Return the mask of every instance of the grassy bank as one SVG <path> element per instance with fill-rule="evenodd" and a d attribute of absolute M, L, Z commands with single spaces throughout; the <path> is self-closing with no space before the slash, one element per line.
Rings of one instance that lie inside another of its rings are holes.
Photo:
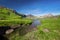
<path fill-rule="evenodd" d="M 15 20 L 0 20 L 0 26 L 6 26 L 17 25 L 24 24 L 28 24 L 32 22 L 31 20 L 27 19 L 15 19 L 17 20 L 13 19 Z"/>
<path fill-rule="evenodd" d="M 40 25 L 36 28 L 39 28 L 35 31 L 30 32 L 25 34 L 26 35 L 20 36 L 19 31 L 15 33 L 10 35 L 11 37 L 8 38 L 11 40 L 60 40 L 60 18 L 48 18 L 46 19 L 42 19 L 41 21 L 41 25 Z M 23 30 L 23 32 L 24 32 L 24 31 Z"/>
<path fill-rule="evenodd" d="M 38 32 L 37 32 L 40 38 L 39 40 L 60 40 L 60 18 L 49 18 L 41 20 L 42 25 L 38 27 Z"/>

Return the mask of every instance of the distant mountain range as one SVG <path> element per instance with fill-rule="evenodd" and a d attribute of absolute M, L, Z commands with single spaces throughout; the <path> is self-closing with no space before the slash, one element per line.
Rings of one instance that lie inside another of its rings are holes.
<path fill-rule="evenodd" d="M 56 17 L 60 17 L 60 15 L 55 15 L 55 16 L 52 14 L 47 14 L 43 16 L 38 17 L 41 18 L 45 18 Z"/>
<path fill-rule="evenodd" d="M 55 18 L 60 17 L 60 15 L 54 15 L 50 13 L 51 14 L 48 14 L 41 16 L 38 17 L 31 14 L 27 15 L 27 18 L 35 19 L 36 18 L 49 18 L 54 17 Z"/>

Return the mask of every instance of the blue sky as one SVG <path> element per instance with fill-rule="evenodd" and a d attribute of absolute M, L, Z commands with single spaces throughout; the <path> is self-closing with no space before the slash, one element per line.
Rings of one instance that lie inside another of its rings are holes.
<path fill-rule="evenodd" d="M 14 9 L 15 10 L 20 13 L 25 14 L 30 14 L 38 16 L 40 16 L 51 13 L 51 14 L 55 15 L 59 15 L 60 13 L 60 0 L 0 0 L 0 5 L 3 6 Z"/>

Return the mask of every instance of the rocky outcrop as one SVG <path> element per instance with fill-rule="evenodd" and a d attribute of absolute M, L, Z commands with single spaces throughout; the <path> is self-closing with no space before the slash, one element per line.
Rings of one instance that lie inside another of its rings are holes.
<path fill-rule="evenodd" d="M 48 18 L 49 17 L 53 17 L 53 15 L 52 14 L 48 14 L 43 16 Z"/>
<path fill-rule="evenodd" d="M 53 17 L 53 15 L 49 13 L 50 14 L 43 15 L 45 16 L 40 16 L 40 18 L 46 18 Z"/>

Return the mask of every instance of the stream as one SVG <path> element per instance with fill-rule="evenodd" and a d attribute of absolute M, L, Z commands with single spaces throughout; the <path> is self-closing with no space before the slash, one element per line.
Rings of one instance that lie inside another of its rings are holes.
<path fill-rule="evenodd" d="M 1 40 L 8 40 L 8 38 L 7 37 L 3 36 L 5 34 L 6 30 L 11 29 L 10 27 L 8 27 L 6 28 L 6 27 L 0 27 L 0 38 Z M 31 30 L 31 29 L 36 28 L 37 26 L 40 25 L 41 23 L 40 23 L 40 20 L 37 19 L 33 19 L 33 21 L 32 24 L 28 28 L 26 28 L 29 31 L 29 29 Z M 25 33 L 22 33 L 23 31 L 20 30 L 21 32 L 20 32 L 20 35 L 23 35 L 23 34 L 27 33 L 26 31 Z M 18 29 L 18 28 L 17 28 Z M 22 29 L 23 29 L 23 28 Z M 29 28 L 29 29 L 28 29 Z M 30 28 L 31 28 L 31 29 Z M 25 31 L 25 30 L 24 31 Z M 21 33 L 22 33 L 22 34 Z"/>
<path fill-rule="evenodd" d="M 41 20 L 35 19 L 34 19 L 31 25 L 32 27 L 36 27 L 41 24 L 40 21 Z"/>

